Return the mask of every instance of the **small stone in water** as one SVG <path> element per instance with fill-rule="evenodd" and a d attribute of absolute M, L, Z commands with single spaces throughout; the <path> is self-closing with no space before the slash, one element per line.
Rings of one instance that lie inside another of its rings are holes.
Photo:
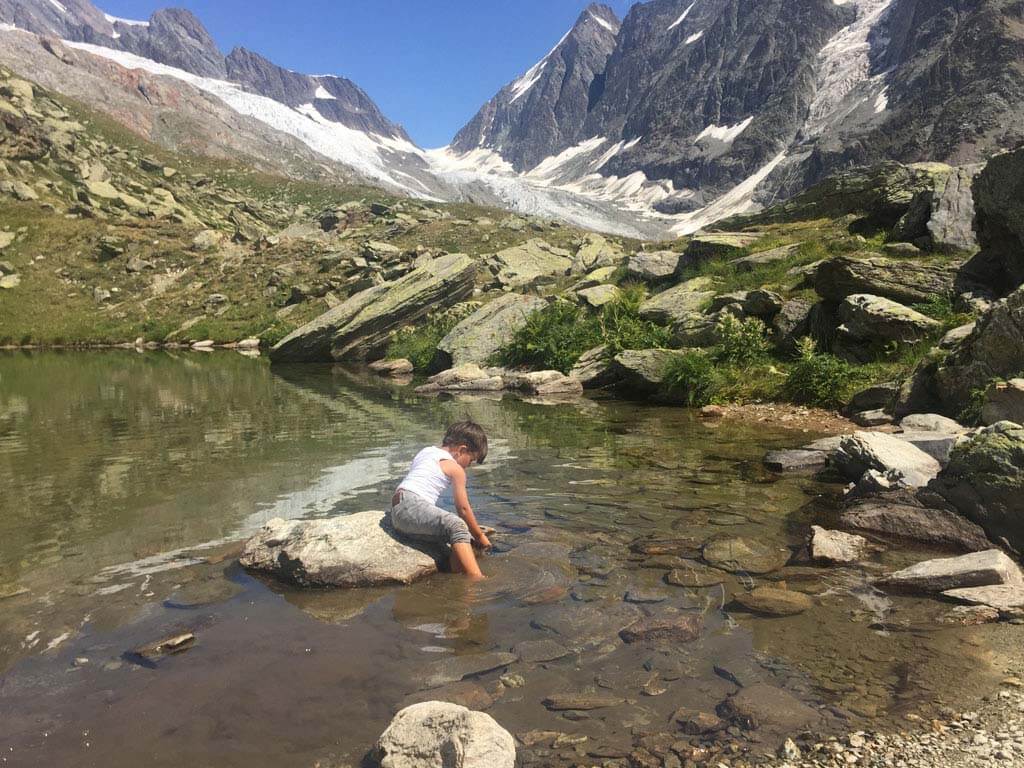
<path fill-rule="evenodd" d="M 585 711 L 616 706 L 625 702 L 622 698 L 591 693 L 580 693 L 578 694 L 556 694 L 545 698 L 542 702 L 547 709 L 554 711 Z"/>
<path fill-rule="evenodd" d="M 508 688 L 515 689 L 520 688 L 525 686 L 526 682 L 525 678 L 521 675 L 509 673 L 501 676 L 499 679 L 502 684 Z"/>
<path fill-rule="evenodd" d="M 787 760 L 794 761 L 802 759 L 802 752 L 792 739 L 786 739 L 779 752 L 779 756 Z"/>
<path fill-rule="evenodd" d="M 667 692 L 669 690 L 662 681 L 656 677 L 654 677 L 643 686 L 642 691 L 644 695 L 653 697 L 661 695 Z"/>
<path fill-rule="evenodd" d="M 703 628 L 703 615 L 692 613 L 674 616 L 645 618 L 622 630 L 619 634 L 626 643 L 651 640 L 669 640 L 679 642 L 687 642 L 697 639 L 700 635 Z"/>
<path fill-rule="evenodd" d="M 668 599 L 666 594 L 660 592 L 641 590 L 630 590 L 625 593 L 624 600 L 627 602 L 637 604 L 651 604 L 663 602 Z"/>

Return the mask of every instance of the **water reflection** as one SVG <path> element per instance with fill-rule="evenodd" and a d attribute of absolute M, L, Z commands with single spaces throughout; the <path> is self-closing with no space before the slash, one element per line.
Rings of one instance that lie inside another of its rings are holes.
<path fill-rule="evenodd" d="M 984 629 L 954 630 L 940 626 L 938 604 L 900 598 L 882 602 L 867 584 L 872 570 L 913 555 L 884 553 L 865 570 L 789 567 L 763 577 L 719 571 L 699 562 L 703 542 L 727 535 L 794 550 L 835 491 L 806 479 L 775 479 L 760 468 L 764 450 L 804 443 L 810 436 L 731 422 L 710 425 L 683 410 L 588 399 L 537 404 L 510 398 L 420 398 L 407 388 L 327 365 L 271 369 L 264 362 L 230 354 L 196 355 L 114 353 L 0 355 L 0 671 L 0 749 L 15 748 L 28 764 L 177 765 L 189 761 L 227 766 L 356 765 L 399 704 L 446 680 L 432 695 L 470 697 L 516 733 L 536 729 L 570 733 L 611 754 L 633 745 L 634 729 L 662 732 L 679 706 L 708 712 L 740 686 L 766 685 L 819 707 L 825 722 L 893 715 L 937 699 L 954 684 L 961 696 L 988 672 Z M 497 551 L 482 562 L 491 579 L 477 585 L 440 575 L 402 589 L 302 591 L 252 578 L 233 565 L 240 539 L 271 517 L 306 517 L 385 508 L 395 483 L 419 447 L 437 441 L 447 423 L 466 417 L 481 422 L 492 438 L 488 463 L 471 474 L 471 493 L 483 522 L 496 528 Z M 803 615 L 771 620 L 724 610 L 737 590 L 780 581 L 812 596 L 813 608 Z M 149 669 L 125 668 L 122 653 L 183 628 L 196 632 L 196 646 Z M 619 632 L 640 619 L 668 623 L 698 612 L 704 619 L 698 638 L 624 642 Z M 583 714 L 552 712 L 541 703 L 555 693 L 614 698 L 623 702 Z M 515 685 L 497 684 L 506 671 Z"/>

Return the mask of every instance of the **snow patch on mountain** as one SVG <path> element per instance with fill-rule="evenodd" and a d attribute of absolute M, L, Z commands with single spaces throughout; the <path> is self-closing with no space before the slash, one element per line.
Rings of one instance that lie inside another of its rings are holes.
<path fill-rule="evenodd" d="M 684 45 L 689 45 L 694 43 L 701 39 L 705 34 L 704 29 L 700 31 L 691 35 L 685 40 Z"/>
<path fill-rule="evenodd" d="M 678 217 L 678 223 L 672 227 L 672 232 L 678 236 L 688 235 L 719 220 L 756 209 L 753 197 L 756 190 L 787 157 L 787 151 L 783 150 L 748 178 L 704 208 Z"/>
<path fill-rule="evenodd" d="M 892 4 L 894 0 L 833 0 L 838 5 L 855 5 L 857 12 L 856 21 L 836 34 L 820 51 L 816 95 L 810 107 L 808 120 L 803 132 L 809 137 L 819 136 L 839 117 L 846 116 L 855 109 L 862 99 L 849 98 L 857 88 L 870 79 L 870 35 Z"/>
<path fill-rule="evenodd" d="M 753 115 L 743 121 L 732 126 L 718 126 L 713 124 L 708 126 L 701 131 L 694 140 L 695 143 L 707 138 L 715 139 L 727 144 L 732 144 L 749 126 L 753 120 Z"/>
<path fill-rule="evenodd" d="M 60 12 L 65 15 L 67 15 L 68 11 L 66 7 L 61 3 L 56 0 L 49 0 L 52 6 L 56 8 Z"/>
<path fill-rule="evenodd" d="M 325 100 L 337 100 L 335 96 L 330 93 L 323 85 L 319 85 L 314 95 L 314 99 Z"/>
<path fill-rule="evenodd" d="M 614 34 L 616 33 L 616 31 L 612 24 L 596 15 L 592 12 L 590 12 L 590 16 L 593 20 L 606 29 Z"/>
<path fill-rule="evenodd" d="M 672 24 L 667 28 L 669 32 L 684 22 L 691 12 L 698 1 L 694 0 Z"/>
<path fill-rule="evenodd" d="M 104 13 L 104 17 L 110 24 L 120 23 L 129 26 L 134 26 L 147 27 L 151 24 L 147 21 L 133 20 L 119 17 Z"/>
<path fill-rule="evenodd" d="M 510 104 L 515 102 L 529 91 L 541 77 L 551 57 L 570 35 L 572 31 L 571 28 L 543 58 L 510 86 L 514 97 L 510 98 Z"/>
<path fill-rule="evenodd" d="M 876 114 L 884 112 L 888 109 L 888 93 L 889 87 L 885 86 L 875 99 L 874 106 L 874 110 Z"/>
<path fill-rule="evenodd" d="M 410 186 L 408 182 L 400 180 L 383 157 L 385 152 L 413 150 L 419 160 L 423 154 L 411 144 L 396 138 L 361 132 L 324 118 L 311 103 L 293 109 L 270 98 L 245 91 L 236 83 L 203 77 L 129 53 L 86 43 L 63 41 L 70 47 L 112 60 L 122 66 L 178 79 L 217 97 L 238 113 L 257 119 L 273 128 L 296 138 L 324 156 L 345 164 L 366 176 L 417 196 L 423 196 L 423 185 Z"/>

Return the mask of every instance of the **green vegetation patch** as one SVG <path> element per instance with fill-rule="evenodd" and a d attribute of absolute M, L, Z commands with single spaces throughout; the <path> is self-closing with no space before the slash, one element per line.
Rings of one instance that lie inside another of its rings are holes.
<path fill-rule="evenodd" d="M 640 317 L 639 308 L 646 297 L 645 289 L 638 285 L 626 285 L 619 296 L 595 314 L 565 300 L 558 300 L 531 315 L 524 327 L 517 331 L 511 343 L 499 352 L 496 363 L 508 366 L 528 366 L 536 369 L 557 370 L 567 374 L 586 351 L 604 345 L 609 358 L 627 349 L 644 349 L 666 347 L 670 336 L 666 329 Z"/>

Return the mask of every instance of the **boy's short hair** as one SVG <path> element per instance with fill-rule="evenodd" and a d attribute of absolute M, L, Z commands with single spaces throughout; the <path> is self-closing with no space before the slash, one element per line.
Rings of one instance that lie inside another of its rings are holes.
<path fill-rule="evenodd" d="M 449 446 L 464 445 L 475 455 L 478 464 L 483 464 L 488 452 L 488 443 L 486 435 L 482 427 L 475 422 L 467 420 L 450 425 L 445 434 L 441 446 Z"/>

